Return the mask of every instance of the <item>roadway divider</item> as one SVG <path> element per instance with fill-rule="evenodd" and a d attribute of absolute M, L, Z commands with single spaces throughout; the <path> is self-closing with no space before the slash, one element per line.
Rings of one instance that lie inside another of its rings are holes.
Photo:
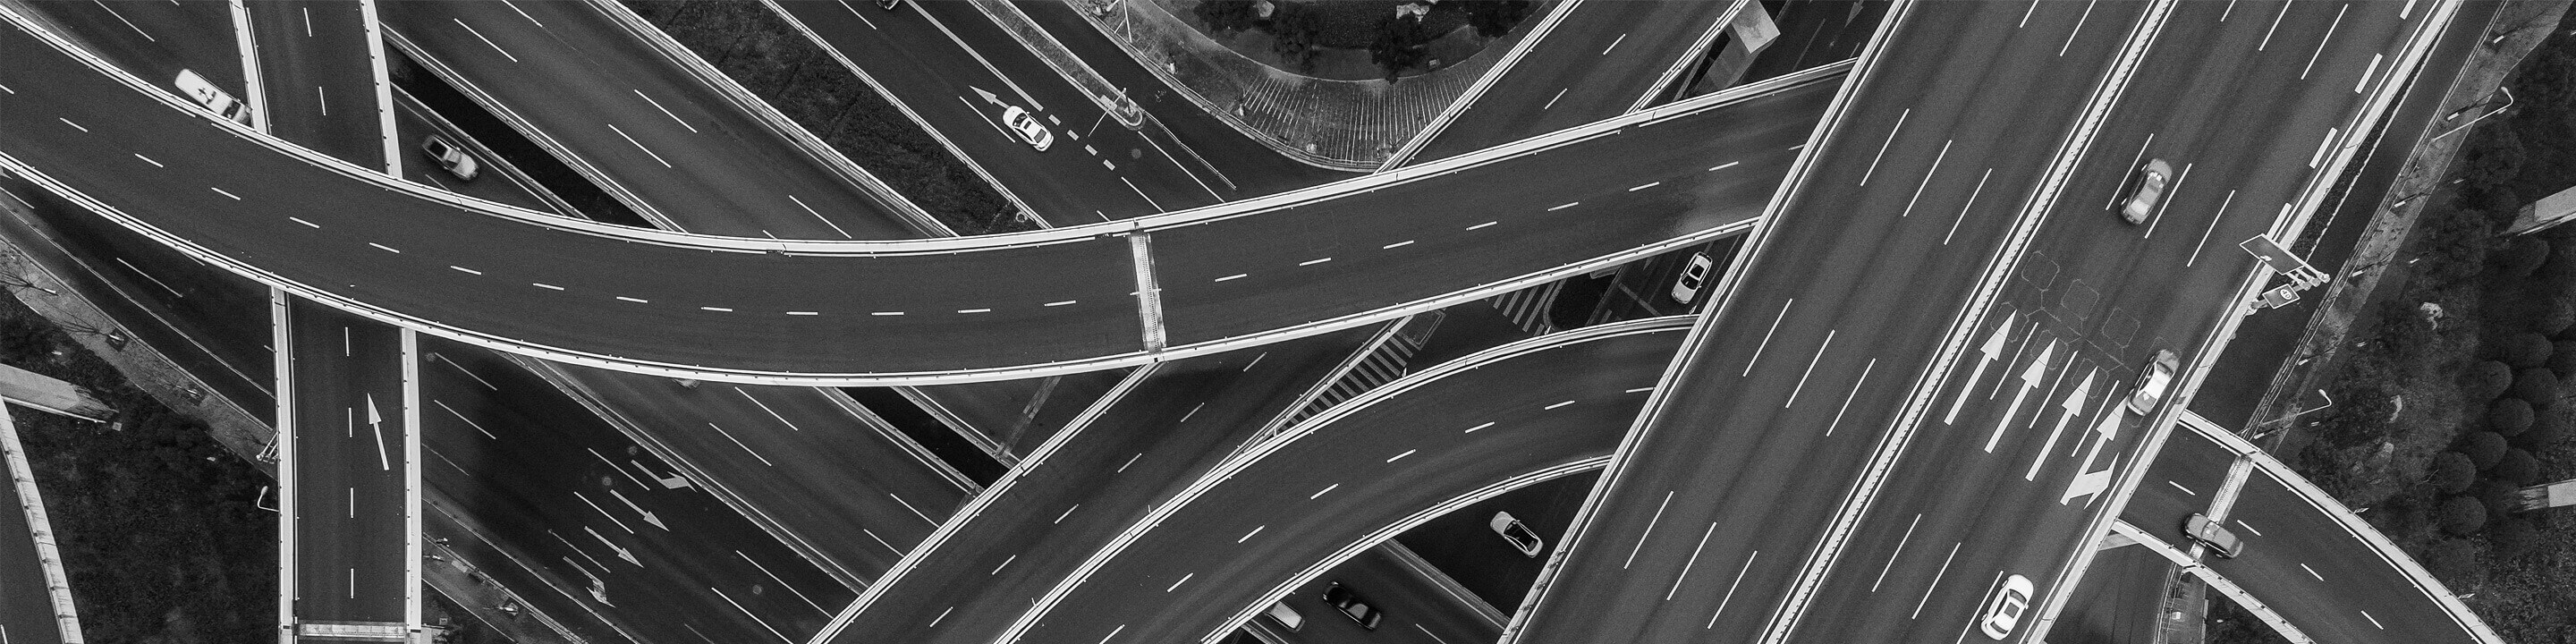
<path fill-rule="evenodd" d="M 1690 48 L 1669 67 L 1628 110 L 1633 111 L 1644 109 L 1657 97 L 1663 95 L 1671 83 L 1679 77 L 1705 54 L 1718 35 L 1726 32 L 1748 7 L 1752 5 L 1751 0 L 1738 0 L 1699 36 L 1694 45 Z M 1764 9 L 1755 8 L 1758 12 Z"/>
<path fill-rule="evenodd" d="M 1143 345 L 1148 352 L 1158 352 L 1164 349 L 1167 340 L 1158 284 L 1151 249 L 1149 233 L 1140 232 L 1128 235 L 1131 259 L 1136 281 L 1139 314 Z"/>
<path fill-rule="evenodd" d="M 589 0 L 589 5 L 640 41 L 657 51 L 668 61 L 685 70 L 702 84 L 711 88 L 780 137 L 784 138 L 861 190 L 919 233 L 933 237 L 955 237 L 957 233 L 928 213 L 924 209 L 793 121 L 662 31 L 615 0 Z M 828 46 L 816 39 L 815 44 L 829 50 Z M 783 16 L 784 12 L 771 9 Z"/>
<path fill-rule="evenodd" d="M 916 112 L 895 93 L 875 79 L 863 68 L 774 0 L 760 0 L 774 15 L 824 52 L 877 93 L 882 98 L 916 124 L 962 165 L 981 178 L 988 185 L 1043 229 L 1053 225 L 981 165 L 973 156 L 958 146 L 936 126 Z M 956 236 L 952 232 L 944 236 Z"/>
<path fill-rule="evenodd" d="M 280 644 L 294 644 L 292 625 L 296 623 L 295 598 L 300 596 L 296 564 L 299 547 L 297 521 L 298 481 L 295 436 L 295 408 L 289 294 L 282 288 L 272 287 L 270 291 L 271 337 L 275 381 L 273 389 L 276 406 L 274 418 L 276 430 L 272 444 L 278 493 L 276 499 L 279 517 L 279 602 L 277 606 Z"/>
<path fill-rule="evenodd" d="M 37 552 L 53 614 L 63 644 L 83 644 L 84 640 L 66 573 L 61 564 L 62 559 L 28 460 L 17 436 L 14 420 L 4 407 L 17 401 L 0 399 L 0 458 L 5 458 L 5 467 L 21 506 L 13 511 L 23 512 Z M 18 538 L 1 534 L 0 538 Z M 26 592 L 22 588 L 12 592 Z"/>
<path fill-rule="evenodd" d="M 1760 216 L 1751 222 L 1746 249 L 1734 256 L 1709 298 L 1716 303 L 1704 310 L 1623 438 L 1601 478 L 1589 492 L 1559 542 L 1570 544 L 1551 553 L 1530 589 L 1497 640 L 1501 644 L 1517 644 L 1537 606 L 1545 600 L 1571 549 L 1582 537 L 1609 493 L 1625 473 L 1624 467 L 1676 390 L 1675 381 L 1695 364 L 1694 358 L 1705 344 L 1714 340 L 1716 322 L 1737 303 L 1737 293 L 1749 265 L 1767 244 L 1773 224 L 1790 201 L 1803 188 L 1823 146 L 1838 131 L 1860 87 L 1871 77 L 1876 63 L 1887 55 L 1885 44 L 1915 4 L 1913 0 L 1896 0 L 1859 56 L 1851 60 L 1637 112 L 1610 121 L 1674 110 L 1686 110 L 1740 91 L 1752 91 L 1767 84 L 1839 67 L 1843 79 L 1815 130 L 1809 136 Z"/>
<path fill-rule="evenodd" d="M 2167 544 L 2147 531 L 2122 521 L 2114 521 L 2108 532 L 2118 534 L 2179 566 L 2186 572 L 2196 576 L 2274 629 L 2281 637 L 2295 644 L 2316 644 L 2315 640 L 2304 633 L 2279 613 L 2239 586 L 2201 564 L 2189 554 Z M 2032 629 L 2032 633 L 2046 633 L 2041 629 Z"/>
<path fill-rule="evenodd" d="M 405 625 L 407 632 L 415 634 L 424 632 L 423 602 L 425 554 L 424 549 L 422 446 L 421 403 L 418 336 L 414 330 L 403 328 L 399 330 L 403 389 L 400 414 L 404 430 L 403 451 L 405 466 L 404 478 L 405 602 Z"/>
<path fill-rule="evenodd" d="M 830 644 L 859 614 L 919 566 L 923 560 L 1001 497 L 1017 487 L 1023 478 L 1072 439 L 1086 430 L 1111 407 L 1159 369 L 1159 363 L 1150 363 L 1134 370 L 1086 409 L 1074 417 L 993 484 L 985 488 L 934 529 L 930 535 L 904 553 L 896 563 L 869 585 L 846 607 L 837 613 L 808 640 L 807 644 Z"/>
<path fill-rule="evenodd" d="M 251 114 L 251 127 L 262 132 L 269 132 L 269 126 L 267 104 L 256 46 L 256 39 L 244 0 L 229 0 L 228 6 L 246 85 L 246 95 L 241 98 Z"/>
<path fill-rule="evenodd" d="M 1405 377 L 1341 403 L 1222 461 L 1135 521 L 1053 586 L 993 641 L 1014 642 L 1051 609 L 1102 566 L 1190 502 L 1262 459 L 1365 407 L 1395 398 L 1431 382 L 1507 359 L 1576 344 L 1631 335 L 1680 331 L 1691 323 L 1687 316 L 1663 316 L 1601 325 L 1530 338 L 1480 351 Z M 1477 500 L 1454 501 L 1379 530 L 1301 573 L 1298 578 L 1310 577 L 1405 529 Z M 1547 478 L 1603 466 L 1609 458 L 1599 457 L 1562 465 L 1589 464 L 1575 470 L 1560 471 L 1499 489 L 1492 489 L 1489 496 Z M 1230 625 L 1247 620 L 1262 607 L 1258 604 L 1226 621 Z M 1295 587 L 1290 584 L 1271 589 L 1269 596 L 1273 602 Z M 1209 642 L 1231 630 L 1230 626 L 1208 635 Z"/>
<path fill-rule="evenodd" d="M 1412 137 L 1389 155 L 1376 171 L 1391 170 L 1407 163 L 1461 114 L 1473 104 L 1562 21 L 1580 7 L 1584 0 L 1564 0 L 1549 10 L 1549 14 L 1520 39 L 1500 60 Z M 1201 101 L 1205 110 L 1250 135 L 1255 130 L 1234 118 L 1230 112 L 1208 104 L 1194 91 L 1182 91 L 1196 101 Z M 1269 139 L 1265 134 L 1254 139 Z"/>
<path fill-rule="evenodd" d="M 2059 570 L 2058 583 L 2036 603 L 2038 618 L 2033 632 L 2046 633 L 2088 569 L 2092 551 L 2148 472 L 2142 465 L 2151 462 L 2159 455 L 2167 436 L 2245 318 L 2245 310 L 2275 273 L 2267 263 L 2258 263 L 2227 302 L 2216 331 L 2203 339 L 2175 387 L 2179 393 L 2162 414 L 2150 418 L 2145 426 L 2147 433 L 2128 468 L 2110 486 L 2104 507 L 2088 524 L 2085 538 L 2075 555 Z M 2334 184 L 2358 148 L 2423 63 L 2436 40 L 2461 7 L 2461 0 L 2437 0 L 2406 46 L 2342 136 L 2346 137 L 2328 161 L 2318 168 L 2283 221 L 2275 222 L 2276 239 L 2295 239 Z M 2489 641 L 2499 641 L 2470 615 L 2471 630 Z M 2455 617 L 2468 614 L 2463 606 Z"/>
<path fill-rule="evenodd" d="M 392 99 L 392 84 L 389 77 L 389 59 L 385 50 L 385 41 L 377 7 L 377 0 L 359 0 L 358 4 L 368 49 L 374 94 L 378 113 L 378 124 L 381 132 L 386 175 L 399 179 L 402 175 L 402 141 L 396 122 L 396 107 Z"/>

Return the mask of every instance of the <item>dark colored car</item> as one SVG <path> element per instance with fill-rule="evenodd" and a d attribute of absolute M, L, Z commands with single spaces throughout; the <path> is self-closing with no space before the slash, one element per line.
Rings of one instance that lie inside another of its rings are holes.
<path fill-rule="evenodd" d="M 1332 582 L 1323 595 L 1324 602 L 1355 621 L 1364 629 L 1373 630 L 1379 625 L 1383 615 L 1378 609 L 1362 600 L 1352 591 L 1339 582 Z"/>

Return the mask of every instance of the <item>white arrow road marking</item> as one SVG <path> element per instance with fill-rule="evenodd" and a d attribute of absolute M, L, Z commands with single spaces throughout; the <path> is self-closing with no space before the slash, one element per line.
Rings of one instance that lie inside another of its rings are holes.
<path fill-rule="evenodd" d="M 625 497 L 613 488 L 610 493 L 619 500 L 641 515 L 646 522 L 669 532 L 669 528 L 654 513 L 643 509 L 639 505 Z"/>
<path fill-rule="evenodd" d="M 2017 318 L 2017 311 L 2008 315 L 2007 319 L 1987 342 L 1978 348 L 1983 357 L 1972 372 L 1971 376 L 1963 386 L 1960 394 L 1944 417 L 1944 424 L 1951 424 L 1956 418 L 1969 394 L 1981 380 L 1985 368 L 2000 355 Z"/>
<path fill-rule="evenodd" d="M 2119 458 L 2115 456 L 2112 462 L 2099 472 L 2091 470 L 2094 461 L 2118 430 L 2127 413 L 2126 407 L 2116 407 L 2095 428 L 2095 440 L 2079 469 L 2079 474 L 2061 497 L 2061 506 L 2078 497 L 2088 497 L 2088 507 L 2094 496 L 2107 489 L 2111 476 L 2116 471 Z"/>
<path fill-rule="evenodd" d="M 2035 480 L 2036 473 L 2040 470 L 2053 446 L 2060 436 L 2063 430 L 2071 420 L 2081 415 L 2097 370 L 2091 370 L 2086 376 L 2061 404 L 2063 412 L 2025 476 L 2026 481 Z"/>
<path fill-rule="evenodd" d="M 631 564 L 641 567 L 640 561 L 628 550 L 618 546 L 587 526 L 583 529 L 596 539 L 614 551 L 618 557 L 627 561 Z"/>
<path fill-rule="evenodd" d="M 1992 453 L 2002 435 L 2017 416 L 2019 408 L 2026 400 L 2029 393 L 2045 380 L 2047 369 L 2053 358 L 2054 343 L 2053 339 L 2021 376 L 2022 383 L 2010 405 L 2006 414 L 2001 418 L 1984 447 L 1985 452 Z"/>
<path fill-rule="evenodd" d="M 390 471 L 389 459 L 385 442 L 381 427 L 382 418 L 371 394 L 366 394 L 368 416 L 367 421 L 370 425 L 375 437 L 380 464 L 380 470 Z"/>

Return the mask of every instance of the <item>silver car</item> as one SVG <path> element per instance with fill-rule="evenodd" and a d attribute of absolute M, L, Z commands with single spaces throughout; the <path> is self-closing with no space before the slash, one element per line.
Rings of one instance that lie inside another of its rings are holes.
<path fill-rule="evenodd" d="M 2141 374 L 2134 390 L 2125 403 L 2129 409 L 2142 415 L 2148 413 L 2165 399 L 2173 384 L 2175 372 L 2178 367 L 2178 357 L 2170 350 L 2158 350 Z"/>
<path fill-rule="evenodd" d="M 2136 189 L 2122 209 L 2123 218 L 2131 224 L 2143 223 L 2156 209 L 2173 174 L 2173 170 L 2167 162 L 2161 159 L 2151 159 L 2140 170 L 2141 176 Z"/>
<path fill-rule="evenodd" d="M 479 173 L 479 164 L 473 156 L 441 135 L 432 134 L 422 140 L 419 147 L 425 153 L 447 172 L 461 181 L 472 181 Z"/>

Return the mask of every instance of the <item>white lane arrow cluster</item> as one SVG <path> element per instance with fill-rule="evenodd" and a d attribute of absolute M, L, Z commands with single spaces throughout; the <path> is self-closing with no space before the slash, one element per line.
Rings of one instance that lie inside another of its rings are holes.
<path fill-rule="evenodd" d="M 1962 388 L 1960 394 L 1944 417 L 1943 424 L 1952 424 L 1963 407 L 1969 395 L 1976 387 L 1988 365 L 2000 357 L 2009 335 L 2017 319 L 2017 311 L 2008 315 L 2006 320 L 1986 342 L 1978 348 L 1983 356 Z"/>
<path fill-rule="evenodd" d="M 2002 416 L 1983 448 L 1985 452 L 1992 453 L 2010 424 L 2017 416 L 2020 407 L 2027 399 L 2029 393 L 2043 382 L 2049 366 L 2053 359 L 2054 341 L 2052 340 L 2043 351 L 2024 372 L 2021 378 L 2022 384 L 2018 389 L 2014 398 L 2008 407 L 2007 413 Z"/>

